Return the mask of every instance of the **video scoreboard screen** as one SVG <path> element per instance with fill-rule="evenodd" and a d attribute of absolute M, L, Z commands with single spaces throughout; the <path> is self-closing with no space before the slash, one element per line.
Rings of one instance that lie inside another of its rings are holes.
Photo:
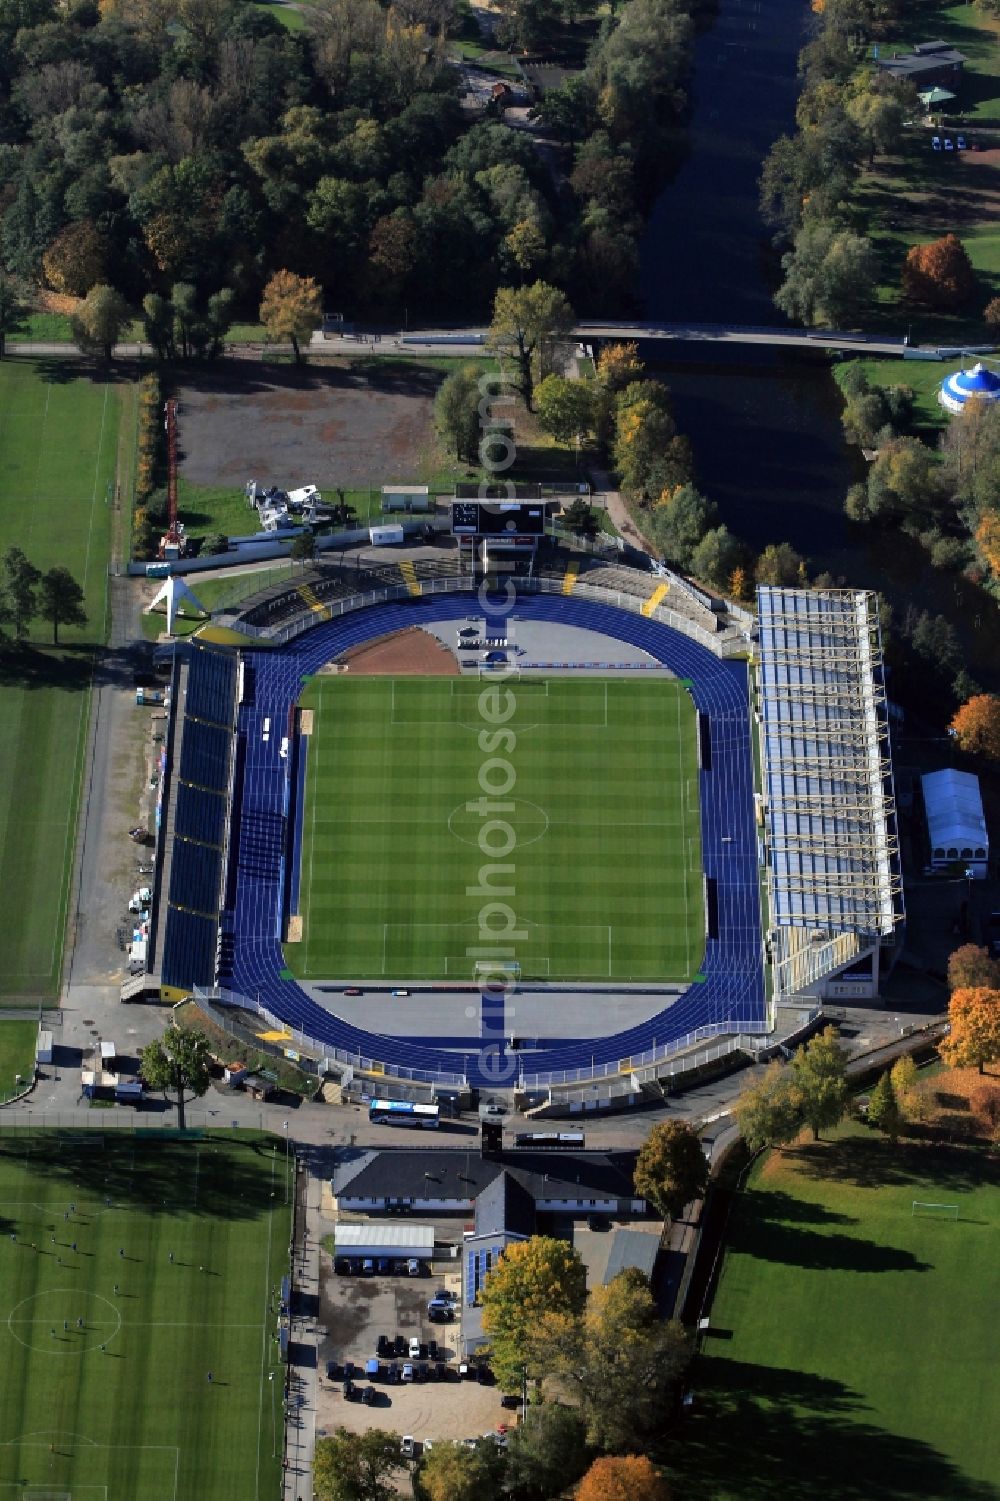
<path fill-rule="evenodd" d="M 457 535 L 493 537 L 536 537 L 544 534 L 545 504 L 540 502 L 512 502 L 469 500 L 457 500 L 452 503 L 452 532 Z"/>

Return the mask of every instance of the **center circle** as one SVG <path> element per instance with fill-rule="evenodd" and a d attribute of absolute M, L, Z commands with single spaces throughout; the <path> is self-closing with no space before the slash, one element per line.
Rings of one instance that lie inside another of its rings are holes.
<path fill-rule="evenodd" d="M 121 1315 L 115 1304 L 101 1295 L 66 1287 L 39 1292 L 19 1302 L 8 1315 L 7 1324 L 12 1336 L 25 1348 L 52 1354 L 79 1355 L 107 1344 L 117 1335 L 121 1327 Z"/>
<path fill-rule="evenodd" d="M 512 803 L 515 809 L 511 815 L 490 812 L 487 817 L 476 811 L 478 801 L 473 799 L 471 810 L 464 802 L 454 809 L 448 819 L 448 828 L 455 838 L 480 850 L 480 831 L 490 822 L 510 822 L 516 836 L 516 841 L 511 851 L 522 849 L 542 839 L 549 830 L 549 818 L 546 812 L 532 801 L 520 798 L 497 799 L 501 804 Z"/>

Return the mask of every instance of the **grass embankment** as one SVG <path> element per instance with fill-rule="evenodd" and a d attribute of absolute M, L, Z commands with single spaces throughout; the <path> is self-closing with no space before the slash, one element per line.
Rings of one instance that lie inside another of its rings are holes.
<path fill-rule="evenodd" d="M 134 429 L 132 387 L 124 378 L 48 361 L 21 360 L 0 362 L 0 470 L 4 477 L 4 503 L 0 511 L 0 552 L 17 545 L 40 570 L 65 565 L 84 588 L 88 625 L 60 631 L 60 647 L 51 647 L 51 626 L 37 620 L 24 647 L 5 646 L 0 654 L 0 901 L 4 916 L 4 940 L 0 948 L 0 1001 L 27 997 L 52 1001 L 58 988 L 91 685 L 93 648 L 106 638 L 107 575 L 117 472 L 127 476 Z"/>
<path fill-rule="evenodd" d="M 983 1149 L 922 1144 L 891 1145 L 864 1128 L 844 1125 L 831 1140 L 770 1154 L 756 1166 L 734 1209 L 708 1336 L 691 1374 L 697 1405 L 670 1457 L 678 1492 L 693 1501 L 825 1501 L 874 1495 L 896 1501 L 986 1501 L 999 1495 L 1000 1431 L 995 1420 L 995 1335 L 990 1313 L 1000 1297 L 1000 1266 L 994 1248 L 1000 1220 L 1000 1163 Z M 959 1205 L 959 1220 L 913 1215 L 913 1201 Z"/>
<path fill-rule="evenodd" d="M 279 1493 L 282 1475 L 282 1373 L 276 1340 L 275 1298 L 287 1269 L 290 1226 L 286 1151 L 274 1138 L 249 1132 L 233 1141 L 218 1133 L 195 1133 L 186 1141 L 106 1136 L 94 1132 L 17 1134 L 0 1142 L 0 1351 L 5 1379 L 0 1414 L 0 1494 L 160 1501 L 268 1501 Z"/>
<path fill-rule="evenodd" d="M 0 1018 L 0 1103 L 21 1091 L 22 1086 L 17 1084 L 17 1078 L 28 1081 L 33 1077 L 39 1026 L 34 1021 L 5 1019 Z"/>

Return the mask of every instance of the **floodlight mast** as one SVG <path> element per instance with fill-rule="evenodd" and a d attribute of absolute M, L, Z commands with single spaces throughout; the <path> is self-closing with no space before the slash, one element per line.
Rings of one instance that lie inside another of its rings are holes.
<path fill-rule="evenodd" d="M 177 461 L 177 400 L 172 397 L 164 403 L 167 456 L 167 529 L 161 540 L 158 556 L 162 559 L 182 557 L 184 552 L 184 537 L 178 525 Z"/>

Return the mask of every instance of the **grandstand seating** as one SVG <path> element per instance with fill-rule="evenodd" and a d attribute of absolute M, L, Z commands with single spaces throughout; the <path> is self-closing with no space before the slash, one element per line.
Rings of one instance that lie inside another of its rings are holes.
<path fill-rule="evenodd" d="M 228 799 L 221 793 L 209 795 L 200 790 L 182 783 L 178 788 L 174 829 L 178 837 L 218 847 L 223 844 L 228 813 Z"/>
<path fill-rule="evenodd" d="M 231 729 L 219 725 L 204 723 L 188 718 L 185 724 L 181 748 L 179 775 L 182 782 L 213 791 L 222 791 L 227 787 L 232 736 Z"/>
<path fill-rule="evenodd" d="M 206 646 L 199 646 L 192 653 L 185 708 L 186 716 L 224 725 L 231 724 L 231 707 L 235 693 L 237 662 L 233 654 L 218 651 Z"/>

